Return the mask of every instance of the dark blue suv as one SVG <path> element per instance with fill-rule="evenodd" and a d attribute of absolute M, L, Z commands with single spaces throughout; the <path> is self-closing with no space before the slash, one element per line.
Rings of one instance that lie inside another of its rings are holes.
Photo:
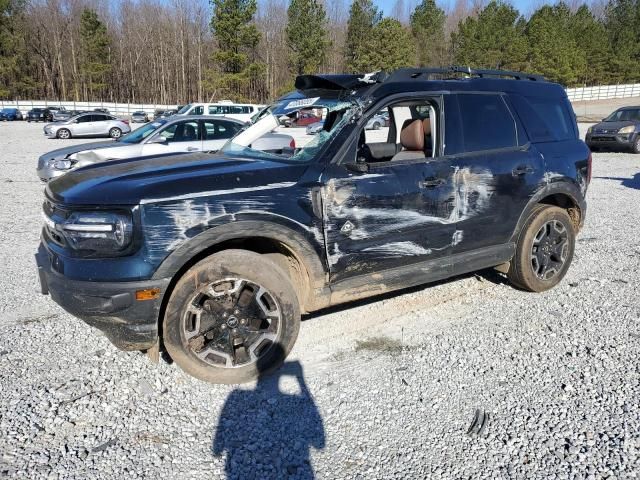
<path fill-rule="evenodd" d="M 154 359 L 163 350 L 187 373 L 211 382 L 240 383 L 279 366 L 296 341 L 302 313 L 490 267 L 505 273 L 516 287 L 535 292 L 550 289 L 563 278 L 572 260 L 576 236 L 585 220 L 585 196 L 591 175 L 591 152 L 579 138 L 573 111 L 563 88 L 534 75 L 453 67 L 447 69 L 403 69 L 390 74 L 299 76 L 295 91 L 273 103 L 219 152 L 148 157 L 142 161 L 114 161 L 81 168 L 48 184 L 44 205 L 45 223 L 37 257 L 42 289 L 67 311 L 102 330 L 119 349 L 146 350 Z M 324 117 L 323 130 L 298 148 L 274 152 L 254 150 L 251 143 L 279 126 L 278 120 L 304 108 Z M 365 130 L 368 120 L 383 110 L 389 114 L 389 126 L 378 130 Z"/>

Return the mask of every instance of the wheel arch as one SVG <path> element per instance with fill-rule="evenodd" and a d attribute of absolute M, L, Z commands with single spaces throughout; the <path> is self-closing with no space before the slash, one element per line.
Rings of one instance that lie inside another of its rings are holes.
<path fill-rule="evenodd" d="M 285 270 L 291 276 L 298 276 L 292 279 L 299 297 L 301 311 L 309 311 L 317 309 L 315 304 L 322 301 L 322 293 L 326 287 L 327 273 L 319 252 L 303 234 L 287 226 L 265 220 L 244 220 L 213 227 L 194 237 L 174 251 L 165 259 L 156 271 L 153 278 L 172 278 L 164 296 L 160 316 L 160 320 L 164 313 L 164 306 L 171 294 L 173 287 L 180 277 L 194 264 L 212 254 L 228 249 L 242 249 L 266 255 Z"/>
<path fill-rule="evenodd" d="M 544 204 L 557 206 L 566 210 L 570 217 L 577 233 L 582 227 L 586 212 L 586 204 L 578 187 L 572 183 L 565 181 L 561 181 L 546 186 L 534 194 L 529 201 L 520 216 L 513 234 L 511 240 L 516 242 L 523 227 L 535 206 L 539 204 Z"/>

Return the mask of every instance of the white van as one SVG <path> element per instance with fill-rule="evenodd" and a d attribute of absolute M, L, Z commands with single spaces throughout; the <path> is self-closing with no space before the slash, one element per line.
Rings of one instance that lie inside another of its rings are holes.
<path fill-rule="evenodd" d="M 252 104 L 236 104 L 230 101 L 222 101 L 215 103 L 193 103 L 185 105 L 178 111 L 177 115 L 214 115 L 223 116 L 236 119 L 247 122 L 251 121 L 251 117 L 261 110 L 265 106 Z"/>

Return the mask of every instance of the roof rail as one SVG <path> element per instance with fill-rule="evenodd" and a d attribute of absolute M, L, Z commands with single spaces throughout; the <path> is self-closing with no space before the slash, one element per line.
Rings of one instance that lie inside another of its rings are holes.
<path fill-rule="evenodd" d="M 509 77 L 518 80 L 545 81 L 545 78 L 541 75 L 502 70 L 478 69 L 473 69 L 468 66 L 449 66 L 440 68 L 407 68 L 399 69 L 390 74 L 384 81 L 386 82 L 393 81 L 405 81 L 418 78 L 428 80 L 437 75 L 439 76 L 448 75 L 459 73 L 471 76 L 486 77 L 484 76 L 497 77 Z"/>

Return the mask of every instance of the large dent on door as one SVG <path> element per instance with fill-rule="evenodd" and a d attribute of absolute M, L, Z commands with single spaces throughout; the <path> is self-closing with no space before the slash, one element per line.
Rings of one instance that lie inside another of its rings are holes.
<path fill-rule="evenodd" d="M 449 199 L 441 205 L 432 205 L 432 215 L 417 211 L 414 205 L 397 208 L 369 207 L 359 205 L 358 199 L 374 193 L 368 191 L 368 185 L 384 180 L 385 174 L 369 174 L 329 180 L 323 190 L 326 220 L 326 234 L 327 255 L 330 266 L 334 265 L 347 254 L 338 248 L 345 235 L 341 230 L 346 222 L 352 222 L 348 235 L 350 240 L 365 240 L 372 237 L 390 235 L 420 225 L 438 224 L 445 225 L 455 224 L 473 217 L 484 211 L 490 205 L 490 201 L 495 192 L 495 176 L 487 169 L 475 170 L 469 167 L 461 168 L 456 167 L 451 177 L 451 182 L 443 188 L 449 188 Z M 450 243 L 432 248 L 425 248 L 412 242 L 396 241 L 363 249 L 363 252 L 381 254 L 388 257 L 428 255 L 436 251 L 460 244 L 464 239 L 464 232 L 456 229 Z"/>

